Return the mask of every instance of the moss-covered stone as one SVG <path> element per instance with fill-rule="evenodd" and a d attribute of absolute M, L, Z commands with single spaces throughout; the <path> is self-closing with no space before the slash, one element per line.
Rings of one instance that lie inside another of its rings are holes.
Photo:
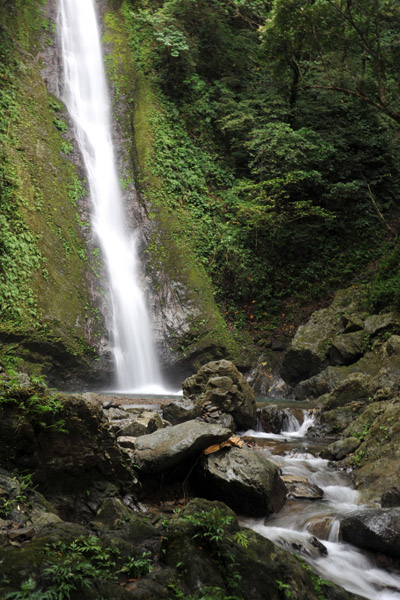
<path fill-rule="evenodd" d="M 54 44 L 54 35 L 45 11 L 38 1 L 18 1 L 0 10 L 0 24 L 2 31 L 1 50 L 5 60 L 3 77 L 7 85 L 1 92 L 3 110 L 0 117 L 0 129 L 2 134 L 0 192 L 1 196 L 0 217 L 3 231 L 1 260 L 0 297 L 3 311 L 0 326 L 0 358 L 6 366 L 25 368 L 29 371 L 49 375 L 54 381 L 67 383 L 74 379 L 70 371 L 76 369 L 76 379 L 84 378 L 94 367 L 102 324 L 90 318 L 91 301 L 87 288 L 88 266 L 80 216 L 77 205 L 82 189 L 75 168 L 64 152 L 66 141 L 59 124 L 67 118 L 62 104 L 49 93 L 41 76 L 40 63 L 35 57 L 45 44 Z"/>
<path fill-rule="evenodd" d="M 105 14 L 105 41 L 108 49 L 106 62 L 114 90 L 114 106 L 119 119 L 125 154 L 123 161 L 130 175 L 134 170 L 141 201 L 146 213 L 146 218 L 141 214 L 141 229 L 146 242 L 143 257 L 147 273 L 152 282 L 153 306 L 157 327 L 163 331 L 162 358 L 165 363 L 180 363 L 182 369 L 187 370 L 200 367 L 203 363 L 216 358 L 231 358 L 241 364 L 249 363 L 245 353 L 240 351 L 219 311 L 214 299 L 212 284 L 204 268 L 195 257 L 193 232 L 188 230 L 189 222 L 183 206 L 176 206 L 172 211 L 163 180 L 155 173 L 154 165 L 157 160 L 155 145 L 156 126 L 155 117 L 163 119 L 168 118 L 149 82 L 136 63 L 132 48 L 136 42 L 129 34 L 129 22 L 131 11 L 123 4 L 122 9 L 109 5 Z"/>

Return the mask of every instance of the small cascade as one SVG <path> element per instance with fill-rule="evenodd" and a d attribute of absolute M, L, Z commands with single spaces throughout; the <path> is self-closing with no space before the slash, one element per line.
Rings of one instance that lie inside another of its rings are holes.
<path fill-rule="evenodd" d="M 352 488 L 349 475 L 344 471 L 335 470 L 328 461 L 318 456 L 325 442 L 307 437 L 307 432 L 314 422 L 315 414 L 313 410 L 304 410 L 302 424 L 289 409 L 281 409 L 285 416 L 280 434 L 247 431 L 246 435 L 253 437 L 258 451 L 263 454 L 280 468 L 282 478 L 288 489 L 288 499 L 281 511 L 259 519 L 242 519 L 241 523 L 289 550 L 300 554 L 320 576 L 344 587 L 349 591 L 369 600 L 400 600 L 400 576 L 398 572 L 380 569 L 370 555 L 342 540 L 340 534 L 341 522 L 347 517 L 363 510 L 358 491 Z"/>
<path fill-rule="evenodd" d="M 315 419 L 315 415 L 313 410 L 303 410 L 303 420 L 301 424 L 292 413 L 290 419 L 288 417 L 288 424 L 290 428 L 282 430 L 281 434 L 287 434 L 293 437 L 304 437 L 309 429 L 314 423 Z M 284 426 L 286 426 L 286 419 L 284 422 Z"/>
<path fill-rule="evenodd" d="M 112 338 L 118 386 L 123 391 L 140 391 L 150 388 L 157 392 L 162 385 L 160 371 L 154 347 L 151 323 L 146 306 L 145 296 L 141 287 L 135 235 L 126 227 L 127 218 L 124 212 L 122 194 L 116 169 L 111 132 L 111 114 L 94 0 L 60 0 L 58 25 L 60 33 L 64 76 L 64 100 L 74 123 L 77 138 L 86 168 L 92 204 L 92 225 L 99 242 L 107 268 L 112 308 Z"/>
<path fill-rule="evenodd" d="M 284 409 L 285 417 L 283 421 L 282 430 L 282 434 L 283 432 L 287 433 L 291 433 L 299 431 L 301 427 L 301 425 L 299 421 L 290 409 Z"/>

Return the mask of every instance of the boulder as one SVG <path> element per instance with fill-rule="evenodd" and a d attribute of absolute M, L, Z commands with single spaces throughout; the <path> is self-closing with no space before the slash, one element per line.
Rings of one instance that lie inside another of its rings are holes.
<path fill-rule="evenodd" d="M 193 597 L 193 590 L 203 589 L 203 593 L 195 594 L 199 597 L 222 598 L 239 596 L 244 600 L 279 600 L 290 596 L 284 591 L 289 591 L 291 598 L 298 600 L 317 600 L 323 597 L 327 600 L 355 600 L 359 598 L 330 583 L 318 578 L 318 586 L 314 583 L 317 579 L 313 572 L 297 557 L 250 529 L 239 529 L 236 515 L 221 503 L 195 499 L 169 521 L 167 530 L 163 540 L 163 549 L 160 560 L 174 568 L 180 564 L 180 590 L 183 598 Z M 307 543 L 314 556 L 319 557 L 324 550 L 322 544 L 310 538 Z M 238 580 L 238 587 L 232 591 L 232 570 L 235 574 L 234 584 Z M 223 592 L 212 590 L 212 586 L 218 586 Z M 244 544 L 237 543 L 240 538 L 245 540 Z M 216 541 L 211 535 L 217 531 Z M 210 593 L 205 594 L 206 587 Z"/>
<path fill-rule="evenodd" d="M 365 403 L 372 398 L 375 387 L 371 377 L 362 373 L 353 373 L 346 378 L 343 382 L 330 393 L 323 403 L 323 410 L 330 410 L 355 402 L 361 402 Z"/>
<path fill-rule="evenodd" d="M 387 340 L 386 347 L 387 356 L 400 355 L 400 336 L 398 335 L 393 335 Z"/>
<path fill-rule="evenodd" d="M 345 518 L 341 523 L 341 528 L 343 539 L 361 548 L 379 552 L 384 552 L 395 558 L 400 558 L 400 508 L 391 508 L 389 509 L 370 509 L 362 513 Z"/>
<path fill-rule="evenodd" d="M 381 505 L 383 508 L 400 507 L 400 489 L 394 486 L 390 489 L 385 491 L 382 495 L 381 501 Z"/>
<path fill-rule="evenodd" d="M 284 505 L 287 490 L 279 475 L 277 466 L 259 453 L 247 448 L 229 448 L 216 453 L 210 454 L 203 458 L 196 475 L 202 486 L 201 488 L 205 495 L 224 502 L 234 510 L 240 513 L 255 516 L 261 516 L 267 513 L 276 512 Z"/>
<path fill-rule="evenodd" d="M 363 330 L 364 328 L 364 321 L 359 313 L 355 313 L 351 314 L 345 313 L 342 317 L 342 327 L 344 333 L 351 333 Z"/>
<path fill-rule="evenodd" d="M 170 423 L 174 425 L 190 420 L 196 419 L 201 416 L 202 411 L 200 406 L 188 398 L 183 398 L 169 403 L 163 407 L 163 418 Z"/>
<path fill-rule="evenodd" d="M 327 308 L 319 310 L 313 313 L 307 323 L 299 327 L 284 358 L 281 371 L 281 375 L 286 382 L 294 387 L 302 381 L 313 377 L 330 365 L 349 365 L 354 363 L 362 357 L 368 345 L 369 338 L 398 326 L 398 320 L 393 314 L 381 315 L 373 315 L 367 318 L 363 308 L 364 300 L 361 290 L 351 288 L 344 290 L 340 290 L 335 296 L 333 303 Z"/>
<path fill-rule="evenodd" d="M 264 407 L 260 410 L 260 419 L 262 427 L 264 431 L 270 433 L 279 434 L 282 430 L 286 415 L 284 411 L 276 405 L 271 405 Z"/>
<path fill-rule="evenodd" d="M 332 460 L 336 461 L 341 460 L 347 456 L 355 451 L 361 444 L 361 440 L 357 438 L 353 437 L 343 439 L 339 440 L 331 444 L 320 453 L 320 457 L 325 459 Z"/>
<path fill-rule="evenodd" d="M 300 401 L 312 398 L 317 398 L 325 394 L 330 392 L 334 389 L 347 377 L 347 373 L 345 372 L 339 367 L 328 366 L 324 370 L 308 379 L 302 381 L 295 387 L 294 392 L 295 399 Z"/>
<path fill-rule="evenodd" d="M 330 516 L 322 515 L 317 514 L 317 515 L 310 517 L 310 518 L 307 524 L 307 530 L 314 536 L 322 540 L 332 541 L 332 530 L 336 531 L 336 527 L 335 527 L 338 522 L 334 516 Z"/>
<path fill-rule="evenodd" d="M 129 412 L 129 421 L 123 421 L 120 426 L 118 433 L 119 436 L 136 437 L 153 433 L 158 429 L 163 428 L 163 423 L 161 417 L 157 412 L 139 409 L 135 412 Z"/>
<path fill-rule="evenodd" d="M 330 307 L 316 311 L 311 316 L 307 323 L 299 327 L 283 360 L 281 376 L 288 384 L 295 386 L 301 381 L 317 374 L 328 364 L 327 357 L 327 351 L 330 345 L 330 341 L 338 334 L 343 332 L 342 315 L 349 307 L 353 300 L 349 291 L 339 291 L 336 296 L 334 301 Z"/>
<path fill-rule="evenodd" d="M 247 429 L 256 425 L 256 405 L 254 392 L 244 377 L 229 360 L 212 361 L 202 367 L 198 372 L 183 383 L 183 389 L 184 397 L 191 399 L 197 404 L 202 405 L 207 402 L 217 407 L 223 412 L 230 413 L 234 419 L 236 426 L 240 429 Z"/>
<path fill-rule="evenodd" d="M 307 478 L 303 476 L 297 475 L 283 475 L 281 478 L 287 487 L 288 493 L 288 497 L 293 498 L 299 499 L 316 500 L 323 498 L 323 490 L 316 485 L 309 482 Z"/>
<path fill-rule="evenodd" d="M 149 435 L 142 436 L 137 439 L 135 451 L 135 461 L 143 473 L 157 473 L 170 468 L 183 461 L 195 458 L 207 447 L 224 441 L 231 436 L 231 430 L 215 425 L 206 423 L 196 420 L 191 420 L 168 428 L 159 430 Z"/>
<path fill-rule="evenodd" d="M 365 330 L 369 335 L 374 336 L 385 331 L 392 329 L 394 327 L 399 325 L 399 321 L 397 317 L 392 313 L 385 313 L 387 314 L 372 315 L 365 320 Z"/>
<path fill-rule="evenodd" d="M 344 333 L 337 336 L 332 340 L 328 353 L 329 360 L 332 365 L 348 365 L 357 361 L 363 354 L 366 348 L 369 335 L 363 330 L 349 333 Z"/>
<path fill-rule="evenodd" d="M 384 492 L 395 487 L 400 488 L 400 472 L 399 468 L 400 452 L 399 440 L 400 436 L 400 402 L 398 398 L 391 401 L 371 404 L 371 411 L 365 411 L 364 420 L 367 433 L 360 449 L 363 453 L 363 458 L 354 474 L 354 480 L 357 487 L 365 497 L 375 500 L 380 500 Z"/>

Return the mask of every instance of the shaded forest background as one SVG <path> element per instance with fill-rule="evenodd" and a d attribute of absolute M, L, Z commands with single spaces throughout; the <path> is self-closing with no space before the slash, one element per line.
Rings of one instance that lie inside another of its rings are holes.
<path fill-rule="evenodd" d="M 251 327 L 262 338 L 268 329 L 280 326 L 303 308 L 327 297 L 334 289 L 355 279 L 369 284 L 371 305 L 376 309 L 390 304 L 400 306 L 397 237 L 399 210 L 399 120 L 400 6 L 393 0 L 274 0 L 192 0 L 140 1 L 124 0 L 123 9 L 137 63 L 155 91 L 159 108 L 156 124 L 154 172 L 165 182 L 170 210 L 186 208 L 185 234 L 194 240 L 197 256 L 212 278 L 217 298 L 226 316 L 238 327 Z"/>

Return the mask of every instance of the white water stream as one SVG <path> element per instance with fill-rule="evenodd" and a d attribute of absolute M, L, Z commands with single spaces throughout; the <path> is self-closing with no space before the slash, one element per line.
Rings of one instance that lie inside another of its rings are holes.
<path fill-rule="evenodd" d="M 162 381 L 153 341 L 152 329 L 146 305 L 144 292 L 141 288 L 135 236 L 126 226 L 127 219 L 124 212 L 122 194 L 116 169 L 111 132 L 111 113 L 94 0 L 60 0 L 59 24 L 64 74 L 64 100 L 75 125 L 76 135 L 85 162 L 92 204 L 92 225 L 99 242 L 107 268 L 113 314 L 111 330 L 116 369 L 118 388 L 125 391 L 162 393 Z"/>
<path fill-rule="evenodd" d="M 334 582 L 352 592 L 370 600 L 400 600 L 400 574 L 380 569 L 370 556 L 351 545 L 340 540 L 340 518 L 360 512 L 365 508 L 360 503 L 359 493 L 353 489 L 348 476 L 331 468 L 326 460 L 316 457 L 312 452 L 316 441 L 306 439 L 307 430 L 312 424 L 312 414 L 306 412 L 303 423 L 294 430 L 294 418 L 288 421 L 288 431 L 283 431 L 278 435 L 249 430 L 244 435 L 253 437 L 261 446 L 257 449 L 282 468 L 282 474 L 306 478 L 309 483 L 316 485 L 325 492 L 322 500 L 289 500 L 281 511 L 264 519 L 242 519 L 241 524 L 253 529 L 265 537 L 292 551 L 300 552 L 304 558 L 323 578 Z M 323 536 L 319 540 L 327 550 L 327 556 L 319 556 L 310 543 L 310 538 L 317 535 L 320 530 Z"/>

